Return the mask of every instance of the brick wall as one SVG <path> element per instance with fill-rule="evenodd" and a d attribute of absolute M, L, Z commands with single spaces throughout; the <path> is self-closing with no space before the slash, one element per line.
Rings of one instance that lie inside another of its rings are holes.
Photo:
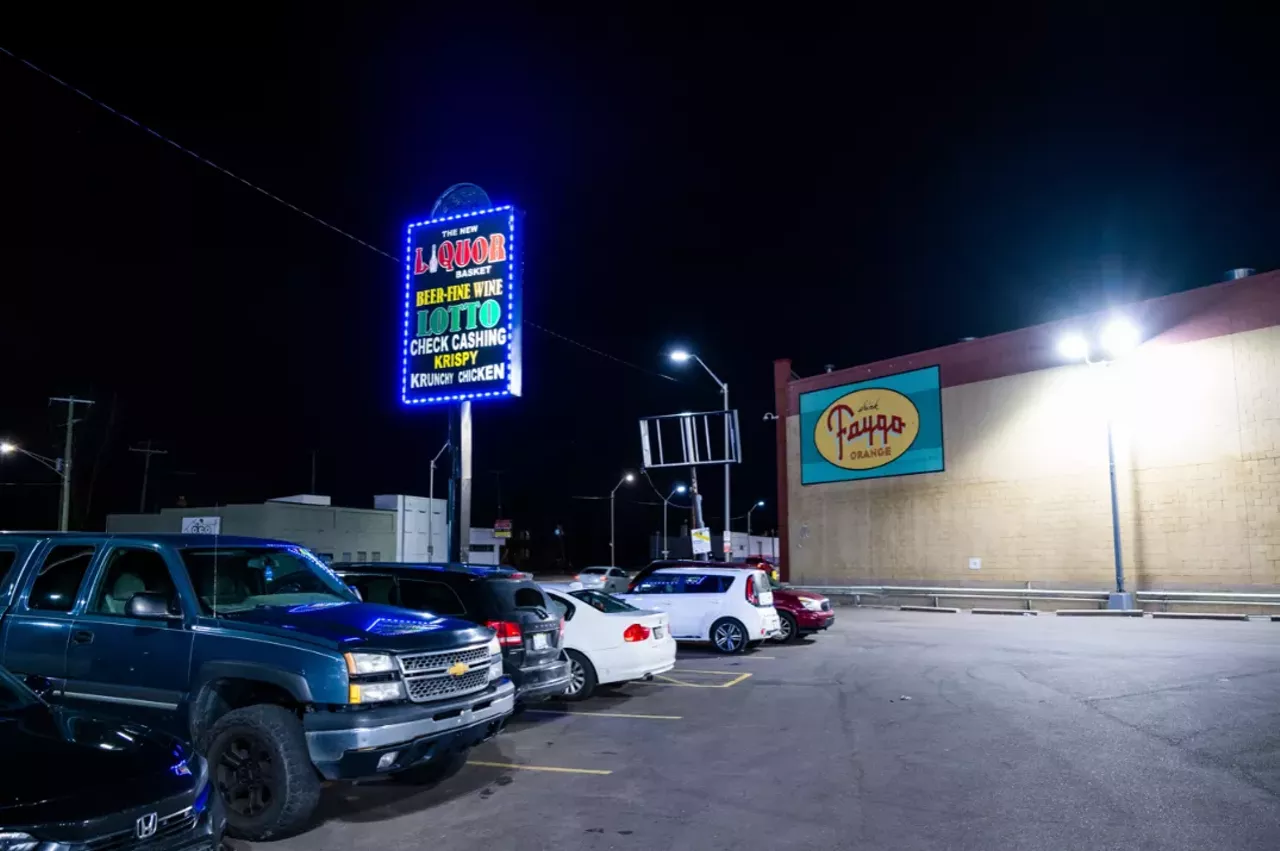
<path fill-rule="evenodd" d="M 792 582 L 932 584 L 970 583 L 1105 588 L 1114 581 L 1106 445 L 1108 411 L 1113 417 L 1126 577 L 1130 588 L 1236 589 L 1280 584 L 1280 326 L 1186 342 L 1149 344 L 1125 361 L 1106 367 L 1074 366 L 1045 369 L 943 388 L 946 469 L 944 473 L 807 486 L 800 485 L 798 416 L 786 419 L 788 548 Z M 980 571 L 967 568 L 970 557 L 982 558 Z"/>

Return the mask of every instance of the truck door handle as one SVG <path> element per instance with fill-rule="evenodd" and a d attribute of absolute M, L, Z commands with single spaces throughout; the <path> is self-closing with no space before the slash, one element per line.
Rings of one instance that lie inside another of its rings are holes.
<path fill-rule="evenodd" d="M 92 644 L 94 637 L 94 632 L 86 630 L 75 630 L 72 634 L 71 639 L 73 644 L 80 645 Z"/>

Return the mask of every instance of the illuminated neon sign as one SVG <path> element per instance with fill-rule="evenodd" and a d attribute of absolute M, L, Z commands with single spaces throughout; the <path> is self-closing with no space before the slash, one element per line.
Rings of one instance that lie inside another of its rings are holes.
<path fill-rule="evenodd" d="M 407 406 L 521 395 L 522 386 L 521 361 L 521 292 L 515 210 L 510 205 L 412 223 L 407 228 L 404 290 L 401 398 Z"/>

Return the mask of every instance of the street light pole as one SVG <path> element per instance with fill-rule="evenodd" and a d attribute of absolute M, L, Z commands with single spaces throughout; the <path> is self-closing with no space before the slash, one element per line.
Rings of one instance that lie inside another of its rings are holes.
<path fill-rule="evenodd" d="M 684 485 L 676 485 L 663 501 L 664 506 L 663 511 L 663 537 L 662 556 L 665 561 L 669 556 L 668 517 L 668 510 L 670 503 L 670 498 L 677 493 L 685 493 L 687 489 Z"/>
<path fill-rule="evenodd" d="M 748 541 L 747 545 L 750 549 L 751 525 L 751 514 L 756 508 L 763 507 L 765 504 L 763 500 L 759 500 L 750 507 L 746 515 Z"/>
<path fill-rule="evenodd" d="M 724 561 L 730 561 L 730 464 L 728 460 L 730 448 L 730 438 L 731 432 L 729 420 L 729 389 L 727 383 L 720 380 L 717 376 L 698 355 L 682 350 L 676 350 L 671 353 L 671 358 L 678 363 L 692 359 L 702 367 L 720 388 L 723 400 L 724 422 L 724 449 L 726 460 L 724 464 L 724 522 L 722 544 Z"/>
<path fill-rule="evenodd" d="M 1113 432 L 1113 419 L 1110 411 L 1107 413 L 1107 439 L 1109 470 L 1111 513 L 1113 536 L 1114 562 L 1116 593 L 1123 595 L 1125 591 L 1124 584 L 1124 573 L 1118 507 L 1118 497 Z"/>
<path fill-rule="evenodd" d="M 1141 343 L 1141 335 L 1137 328 L 1123 318 L 1115 318 L 1101 331 L 1099 347 L 1111 357 L 1094 359 L 1095 346 L 1081 334 L 1074 333 L 1064 336 L 1059 342 L 1059 354 L 1066 359 L 1084 362 L 1091 366 L 1109 367 L 1115 359 L 1135 349 Z M 1115 591 L 1109 595 L 1108 609 L 1131 609 L 1136 605 L 1133 594 L 1125 590 L 1114 439 L 1114 389 L 1108 385 L 1105 394 L 1108 464 L 1115 584 Z"/>
<path fill-rule="evenodd" d="M 54 459 L 27 450 L 7 441 L 2 441 L 0 445 L 0 455 L 5 455 L 17 452 L 36 461 L 58 475 L 62 483 L 64 492 L 68 485 L 64 473 L 64 463 L 62 458 Z"/>
<path fill-rule="evenodd" d="M 434 529 L 434 482 L 436 465 L 439 458 L 452 444 L 448 439 L 432 459 L 429 466 L 428 534 L 428 561 L 434 561 L 434 542 L 435 538 Z"/>
<path fill-rule="evenodd" d="M 615 527 L 615 512 L 616 492 L 624 483 L 628 483 L 634 481 L 634 475 L 628 472 L 623 475 L 611 491 L 610 498 L 610 566 L 616 566 Z"/>

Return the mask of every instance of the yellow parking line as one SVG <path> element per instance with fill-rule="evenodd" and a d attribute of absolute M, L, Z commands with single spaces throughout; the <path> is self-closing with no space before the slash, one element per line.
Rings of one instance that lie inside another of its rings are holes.
<path fill-rule="evenodd" d="M 647 719 L 656 720 L 682 720 L 683 716 L 667 715 L 620 713 L 606 712 L 570 711 L 533 709 L 525 709 L 524 713 L 603 717 L 614 718 Z"/>
<path fill-rule="evenodd" d="M 562 773 L 582 774 L 602 776 L 612 774 L 612 770 L 586 769 L 502 763 L 473 760 L 468 760 L 466 764 L 476 766 L 523 770 Z"/>
<path fill-rule="evenodd" d="M 686 673 L 707 674 L 711 674 L 727 676 L 736 676 L 737 672 L 732 672 L 711 670 L 689 669 L 674 669 L 674 673 Z"/>
<path fill-rule="evenodd" d="M 650 685 L 672 686 L 698 688 L 728 688 L 738 684 L 752 676 L 752 673 L 743 673 L 724 683 L 709 684 L 703 683 L 689 683 L 676 678 L 663 675 L 657 675 L 654 681 L 649 682 Z M 690 673 L 715 673 L 728 675 L 728 672 L 696 672 L 690 671 Z"/>

